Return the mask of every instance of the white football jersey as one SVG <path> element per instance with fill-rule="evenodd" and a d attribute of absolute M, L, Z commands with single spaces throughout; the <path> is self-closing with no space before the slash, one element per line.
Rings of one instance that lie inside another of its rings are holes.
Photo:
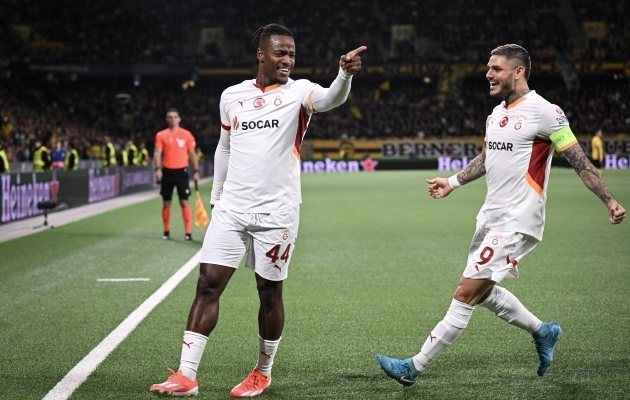
<path fill-rule="evenodd" d="M 569 144 L 563 145 L 563 149 L 576 142 L 570 130 L 568 120 L 561 108 L 547 101 L 535 92 L 531 91 L 523 97 L 506 107 L 504 102 L 495 108 L 486 123 L 485 149 L 486 153 L 485 166 L 488 191 L 483 205 L 477 217 L 478 222 L 494 230 L 503 231 L 521 232 L 542 240 L 545 218 L 546 191 L 548 184 L 552 157 L 555 146 L 549 136 L 566 127 L 566 131 L 572 137 Z"/>
<path fill-rule="evenodd" d="M 278 84 L 265 88 L 256 84 L 255 78 L 230 87 L 223 92 L 220 102 L 221 128 L 230 131 L 229 151 L 230 151 L 226 178 L 218 204 L 224 209 L 247 213 L 268 213 L 285 211 L 301 203 L 300 166 L 300 149 L 303 138 L 314 110 L 310 101 L 310 94 L 320 86 L 307 80 L 289 80 L 283 85 Z"/>

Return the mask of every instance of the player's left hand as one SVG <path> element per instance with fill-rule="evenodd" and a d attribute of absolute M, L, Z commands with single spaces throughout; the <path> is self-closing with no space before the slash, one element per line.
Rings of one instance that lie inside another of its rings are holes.
<path fill-rule="evenodd" d="M 614 199 L 609 202 L 608 207 L 609 219 L 612 224 L 619 224 L 625 219 L 626 215 L 626 210 Z"/>
<path fill-rule="evenodd" d="M 448 182 L 448 178 L 441 178 L 437 177 L 433 179 L 427 179 L 426 182 L 430 184 L 428 191 L 430 196 L 436 199 L 440 199 L 445 197 L 449 195 L 453 190 Z"/>
<path fill-rule="evenodd" d="M 368 49 L 366 46 L 362 46 L 342 56 L 341 56 L 339 64 L 340 66 L 347 75 L 353 75 L 359 72 L 361 68 L 361 58 L 359 54 Z"/>

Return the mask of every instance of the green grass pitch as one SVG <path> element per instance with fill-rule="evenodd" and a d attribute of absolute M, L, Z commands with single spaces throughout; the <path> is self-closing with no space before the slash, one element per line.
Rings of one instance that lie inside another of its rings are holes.
<path fill-rule="evenodd" d="M 457 190 L 447 199 L 435 200 L 428 197 L 425 179 L 436 176 L 436 171 L 418 171 L 304 175 L 300 232 L 285 287 L 286 326 L 274 367 L 273 383 L 260 399 L 630 399 L 630 219 L 618 226 L 609 225 L 604 205 L 586 189 L 572 170 L 553 169 L 548 194 L 547 223 L 543 242 L 519 264 L 521 277 L 503 282 L 539 318 L 559 322 L 564 330 L 550 372 L 542 379 L 536 376 L 537 357 L 530 336 L 479 307 L 469 325 L 459 340 L 436 360 L 413 387 L 404 388 L 382 374 L 373 358 L 377 352 L 402 359 L 417 354 L 428 333 L 444 315 L 463 269 L 478 210 L 486 193 L 483 179 Z M 184 242 L 179 208 L 174 206 L 170 242 L 161 241 L 160 198 L 0 244 L 0 399 L 41 399 L 82 359 L 200 248 L 203 232 L 194 230 L 195 242 Z M 72 395 L 70 399 L 152 399 L 147 387 L 168 377 L 166 367 L 178 368 L 182 337 L 197 278 L 196 268 L 107 358 Z M 220 320 L 208 343 L 198 377 L 202 399 L 227 399 L 229 391 L 254 367 L 257 355 L 257 296 L 252 272 L 241 267 L 234 276 L 222 298 Z M 630 171 L 605 171 L 604 176 L 618 200 L 630 210 Z M 151 278 L 143 282 L 96 282 L 100 278 Z M 205 201 L 209 197 L 210 183 L 201 188 Z"/>

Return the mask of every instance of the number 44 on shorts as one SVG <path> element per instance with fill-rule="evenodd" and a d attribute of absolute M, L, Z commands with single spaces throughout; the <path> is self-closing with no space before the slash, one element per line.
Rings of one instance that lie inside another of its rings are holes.
<path fill-rule="evenodd" d="M 276 261 L 279 259 L 285 263 L 287 263 L 290 255 L 291 242 L 289 244 L 284 251 L 280 257 L 279 256 L 281 245 L 279 244 L 276 245 L 269 250 L 266 254 L 266 255 L 271 261 L 274 265 L 275 266 Z"/>

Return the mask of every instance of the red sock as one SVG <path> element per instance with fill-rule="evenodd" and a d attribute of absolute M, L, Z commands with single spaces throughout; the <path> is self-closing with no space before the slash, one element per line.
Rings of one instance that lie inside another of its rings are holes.
<path fill-rule="evenodd" d="M 182 216 L 184 221 L 185 229 L 185 233 L 189 235 L 191 234 L 191 211 L 190 206 L 186 206 L 182 208 Z"/>
<path fill-rule="evenodd" d="M 164 232 L 169 232 L 170 230 L 170 208 L 164 207 L 163 206 L 162 212 L 163 224 L 164 228 Z"/>

